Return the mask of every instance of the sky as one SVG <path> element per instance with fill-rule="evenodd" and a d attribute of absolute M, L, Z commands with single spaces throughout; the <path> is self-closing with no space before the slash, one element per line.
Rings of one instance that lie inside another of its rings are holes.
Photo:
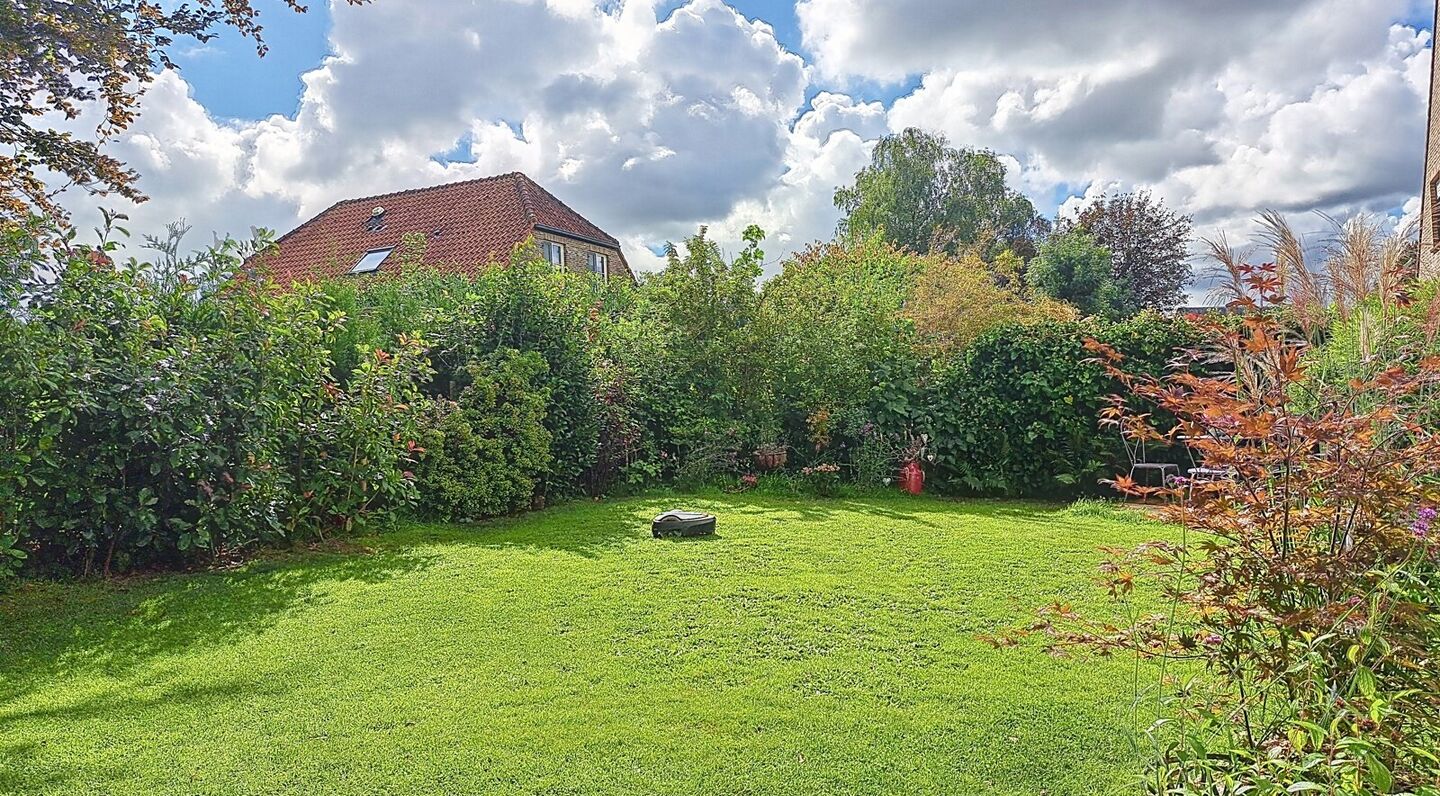
<path fill-rule="evenodd" d="M 203 244 L 211 233 L 245 236 L 255 226 L 284 232 L 339 200 L 520 169 L 622 241 L 628 259 L 642 270 L 659 268 L 661 247 L 707 225 L 713 238 L 737 252 L 742 229 L 754 222 L 766 230 L 768 271 L 809 242 L 831 238 L 838 217 L 831 197 L 864 165 L 876 138 L 912 125 L 946 135 L 953 145 L 993 149 L 1010 165 L 1010 181 L 1048 215 L 1071 213 L 1103 193 L 1144 189 L 1194 218 L 1199 233 L 1245 240 L 1262 208 L 1285 211 L 1300 228 L 1320 235 L 1327 215 L 1380 214 L 1402 223 L 1418 214 L 1433 8 L 1418 0 L 1030 0 L 736 0 L 377 0 L 362 6 L 313 3 L 306 15 L 293 14 L 279 0 L 256 0 L 271 51 L 263 58 L 233 33 L 208 43 L 177 42 L 178 72 L 160 72 L 143 99 L 141 117 L 110 149 L 138 170 L 150 201 L 137 207 L 110 196 L 102 204 L 126 212 L 137 235 L 185 218 Z M 95 198 L 72 193 L 63 198 L 82 223 L 94 219 Z"/>

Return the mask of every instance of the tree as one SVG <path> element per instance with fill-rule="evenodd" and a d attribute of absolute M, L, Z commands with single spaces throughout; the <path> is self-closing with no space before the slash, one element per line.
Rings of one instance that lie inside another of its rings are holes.
<path fill-rule="evenodd" d="M 168 53 L 177 36 L 187 36 L 202 42 L 215 38 L 217 28 L 228 25 L 254 41 L 259 55 L 266 54 L 259 17 L 250 0 L 198 0 L 198 6 L 162 4 L 141 0 L 0 0 L 0 144 L 12 151 L 0 156 L 0 226 L 12 226 L 36 212 L 62 218 L 54 195 L 72 183 L 101 196 L 114 193 L 137 202 L 145 198 L 134 185 L 138 174 L 101 150 L 105 142 L 127 128 L 137 117 L 139 99 L 159 68 L 176 68 Z M 104 110 L 94 140 L 84 140 L 50 125 L 57 115 L 73 121 L 92 102 Z M 61 186 L 47 186 L 48 173 L 65 180 Z M 283 0 L 295 12 L 306 11 L 296 0 Z M 366 0 L 346 0 L 353 5 Z"/>
<path fill-rule="evenodd" d="M 1184 302 L 1186 286 L 1191 282 L 1188 250 L 1191 239 L 1192 221 L 1190 216 L 1177 214 L 1147 192 L 1139 192 L 1102 197 L 1085 208 L 1074 221 L 1064 224 L 1062 228 L 1086 231 L 1110 251 L 1112 275 L 1128 289 L 1135 308 L 1171 309 Z"/>
<path fill-rule="evenodd" d="M 872 405 L 892 379 L 900 378 L 914 361 L 912 336 L 902 311 L 927 258 L 897 248 L 876 236 L 866 239 L 814 245 L 785 262 L 782 273 L 764 285 L 760 311 L 761 333 L 768 342 L 778 400 L 789 411 L 783 421 L 792 429 L 802 427 L 806 419 L 821 411 L 833 416 Z"/>
<path fill-rule="evenodd" d="M 1041 245 L 1038 256 L 1029 265 L 1026 274 L 1027 284 L 1039 294 L 1068 302 L 1085 314 L 1114 318 L 1127 315 L 1131 301 L 1127 291 L 1112 275 L 1111 253 L 1088 233 L 1076 230 L 1054 234 Z"/>
<path fill-rule="evenodd" d="M 857 172 L 854 185 L 837 190 L 833 202 L 845 215 L 839 226 L 839 235 L 862 239 L 882 231 L 886 240 L 916 253 L 955 253 L 979 245 L 988 256 L 1009 247 L 1027 259 L 1034 254 L 1036 239 L 1047 230 L 1048 223 L 1037 215 L 1031 201 L 1005 184 L 1006 167 L 992 151 L 951 148 L 944 137 L 912 128 L 882 138 L 876 143 L 870 164 Z"/>
<path fill-rule="evenodd" d="M 913 294 L 905 309 L 905 316 L 911 319 L 923 348 L 935 355 L 953 354 L 963 350 L 988 330 L 1007 324 L 1030 325 L 1046 320 L 1063 321 L 1077 320 L 1077 312 L 1070 305 L 1044 295 L 1031 297 L 1003 282 L 1006 278 L 971 254 L 960 258 L 928 257 Z"/>
<path fill-rule="evenodd" d="M 1089 339 L 1085 346 L 1121 390 L 1100 413 L 1101 421 L 1133 443 L 1184 450 L 1213 476 L 1148 488 L 1121 474 L 1109 483 L 1125 496 L 1158 499 L 1160 517 L 1182 531 L 1127 551 L 1115 551 L 1102 568 L 1102 586 L 1121 604 L 1090 619 L 1058 602 L 1032 628 L 1047 633 L 1054 653 L 1078 646 L 1106 655 L 1134 654 L 1137 671 L 1158 672 L 1148 723 L 1146 792 L 1168 794 L 1313 793 L 1338 794 L 1435 793 L 1440 772 L 1440 681 L 1434 662 L 1440 643 L 1440 589 L 1436 588 L 1440 494 L 1440 435 L 1430 410 L 1440 397 L 1440 360 L 1423 345 L 1401 345 L 1371 373 L 1334 382 L 1316 379 L 1304 359 L 1309 342 L 1296 335 L 1279 281 L 1281 263 L 1246 266 L 1233 316 L 1199 320 L 1205 343 L 1184 350 L 1165 375 L 1134 372 L 1128 357 L 1106 343 Z M 1176 678 L 1170 671 L 1204 672 L 1204 676 Z"/>
<path fill-rule="evenodd" d="M 667 267 L 645 284 L 644 304 L 638 311 L 643 323 L 664 334 L 663 347 L 645 366 L 655 371 L 641 379 L 655 385 L 648 399 L 664 430 L 664 437 L 681 449 L 711 442 L 721 436 L 754 437 L 768 435 L 774 423 L 774 405 L 767 340 L 757 330 L 760 302 L 757 286 L 765 256 L 760 247 L 766 233 L 752 224 L 742 234 L 745 246 L 733 260 L 728 260 L 717 243 L 707 238 L 705 227 L 684 242 L 684 256 L 678 246 L 667 244 Z"/>

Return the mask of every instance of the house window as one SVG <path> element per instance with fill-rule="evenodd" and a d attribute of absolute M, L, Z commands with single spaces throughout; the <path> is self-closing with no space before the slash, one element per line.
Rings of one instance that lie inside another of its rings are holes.
<path fill-rule="evenodd" d="M 589 252 L 587 258 L 589 271 L 599 276 L 603 279 L 608 279 L 608 255 L 595 252 Z"/>
<path fill-rule="evenodd" d="M 565 262 L 565 253 L 563 244 L 551 241 L 540 241 L 539 246 L 543 259 L 552 265 L 563 266 Z"/>
<path fill-rule="evenodd" d="M 349 273 L 353 275 L 372 273 L 378 270 L 382 262 L 386 259 L 393 249 L 389 248 L 377 249 L 366 252 L 351 269 Z"/>

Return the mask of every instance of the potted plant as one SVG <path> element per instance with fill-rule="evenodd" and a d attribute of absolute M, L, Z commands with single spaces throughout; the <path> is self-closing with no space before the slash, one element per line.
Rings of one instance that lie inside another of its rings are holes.
<path fill-rule="evenodd" d="M 788 449 L 783 444 L 773 443 L 761 444 L 755 449 L 754 456 L 757 469 L 763 472 L 776 470 L 784 467 L 788 459 Z"/>

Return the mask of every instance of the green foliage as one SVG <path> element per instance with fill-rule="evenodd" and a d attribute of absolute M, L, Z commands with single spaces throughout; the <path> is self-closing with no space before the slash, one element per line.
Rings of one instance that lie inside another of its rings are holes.
<path fill-rule="evenodd" d="M 1049 228 L 1028 199 L 1005 184 L 1006 166 L 990 150 L 952 149 L 945 138 L 910 127 L 900 133 L 882 137 L 873 148 L 871 163 L 856 174 L 854 185 L 837 190 L 833 202 L 845 214 L 840 225 L 840 238 L 865 239 L 878 233 L 891 243 L 915 253 L 956 253 L 977 247 L 994 256 L 1007 247 L 1026 258 L 1033 256 L 1035 240 Z"/>
<path fill-rule="evenodd" d="M 801 481 L 809 492 L 815 495 L 823 497 L 832 497 L 838 493 L 841 483 L 840 477 L 841 469 L 839 465 L 828 462 L 823 462 L 814 465 L 805 467 L 800 470 L 800 477 Z"/>
<path fill-rule="evenodd" d="M 1190 247 L 1192 232 L 1192 217 L 1176 213 L 1144 191 L 1102 197 L 1082 210 L 1072 222 L 1061 225 L 1062 230 L 1075 229 L 1089 233 L 1110 252 L 1113 277 L 1129 296 L 1134 309 L 1169 310 L 1185 302 L 1185 288 L 1191 282 Z"/>
<path fill-rule="evenodd" d="M 905 307 L 905 315 L 913 321 L 920 344 L 930 353 L 942 357 L 958 353 L 985 332 L 995 327 L 1012 323 L 1025 324 L 1046 320 L 1073 320 L 1078 317 L 1075 309 L 1065 302 L 1043 296 L 1032 296 L 1020 288 L 1019 280 L 1010 274 L 1004 258 L 995 266 L 988 265 L 972 254 L 954 258 L 928 257 L 913 295 Z"/>
<path fill-rule="evenodd" d="M 403 472 L 412 459 L 408 404 L 428 369 L 417 342 L 403 340 L 370 356 L 347 389 L 330 383 L 328 336 L 345 321 L 310 288 L 282 295 L 230 276 L 245 250 L 228 240 L 192 259 L 157 268 L 133 261 L 112 263 L 113 242 L 91 250 L 79 246 L 54 265 L 58 276 L 41 291 L 20 290 L 21 270 L 7 272 L 0 332 L 8 347 L 0 369 L 3 421 L 0 455 L 0 535 L 9 551 L 26 550 L 33 566 L 80 572 L 109 571 L 223 555 L 258 542 L 313 537 L 332 527 L 348 528 L 409 501 L 412 490 Z M 5 256 L 32 265 L 42 262 L 32 238 L 12 237 Z"/>
<path fill-rule="evenodd" d="M 425 457 L 416 468 L 420 510 L 429 516 L 446 520 L 471 520 L 527 508 L 549 469 L 552 441 L 544 425 L 545 408 L 549 398 L 543 386 L 546 364 L 537 353 L 502 350 L 471 362 L 466 369 L 470 383 L 461 391 L 457 402 L 441 399 L 431 402 L 424 441 Z"/>
<path fill-rule="evenodd" d="M 764 256 L 759 246 L 765 234 L 753 225 L 745 233 L 746 247 L 732 260 L 727 260 L 716 243 L 706 238 L 704 229 L 685 242 L 685 256 L 672 246 L 665 270 L 624 297 L 624 313 L 608 317 L 600 337 L 603 358 L 611 367 L 610 379 L 624 385 L 628 421 L 644 425 L 648 448 L 668 462 L 685 468 L 686 480 L 705 479 L 734 468 L 739 451 L 775 435 L 778 425 L 768 344 L 756 325 L 761 300 L 756 288 Z"/>
<path fill-rule="evenodd" d="M 391 352 L 377 348 L 364 356 L 346 389 L 323 383 L 316 415 L 302 417 L 296 427 L 294 469 L 305 507 L 292 510 L 295 520 L 319 520 L 321 530 L 331 526 L 347 532 L 378 512 L 384 519 L 393 519 L 396 510 L 415 502 L 413 466 L 418 455 L 420 385 L 431 373 L 424 341 L 401 334 Z"/>
<path fill-rule="evenodd" d="M 1038 294 L 1070 303 L 1085 315 L 1116 318 L 1128 315 L 1131 299 L 1125 286 L 1113 277 L 1110 251 L 1099 244 L 1093 236 L 1083 231 L 1070 231 L 1053 235 L 1040 246 L 1039 254 L 1029 265 L 1025 275 L 1028 286 Z"/>
<path fill-rule="evenodd" d="M 543 420 L 547 436 L 547 465 L 540 480 L 542 494 L 556 500 L 578 493 L 583 476 L 595 461 L 602 414 L 595 398 L 598 387 L 594 354 L 590 341 L 590 310 L 598 300 L 592 277 L 558 270 L 538 259 L 530 246 L 516 248 L 508 265 L 495 265 L 470 278 L 406 264 L 398 277 L 360 282 L 342 279 L 327 285 L 327 292 L 356 319 L 346 332 L 353 347 L 368 347 L 408 329 L 423 329 L 437 373 L 426 393 L 437 398 L 456 400 L 474 377 L 471 365 L 503 352 L 528 352 L 538 355 L 545 366 L 535 389 L 546 396 Z M 405 260 L 409 264 L 422 253 L 417 244 Z M 348 373 L 348 359 L 341 359 L 340 374 Z"/>
<path fill-rule="evenodd" d="M 667 437 L 663 422 L 664 408 L 677 398 L 666 392 L 666 374 L 657 367 L 666 349 L 666 338 L 661 328 L 648 320 L 651 308 L 644 292 L 627 283 L 609 283 L 592 326 L 596 359 L 596 376 L 600 426 L 596 458 L 585 480 L 592 495 L 616 489 L 631 490 L 658 483 L 667 470 L 660 445 Z"/>
<path fill-rule="evenodd" d="M 550 440 L 549 463 L 541 481 L 543 494 L 552 499 L 576 495 L 581 477 L 595 460 L 600 424 L 593 359 L 589 341 L 588 319 L 594 296 L 592 277 L 555 269 L 527 252 L 518 252 L 508 267 L 489 269 L 471 283 L 457 315 L 438 329 L 439 360 L 452 368 L 467 367 L 473 359 L 506 350 L 536 353 L 546 366 L 538 387 L 546 396 L 544 424 Z"/>
<path fill-rule="evenodd" d="M 1073 324 L 1062 334 L 994 333 L 963 356 L 914 332 L 920 318 L 931 329 L 1030 321 L 1033 301 L 1018 293 L 1018 257 L 963 261 L 975 280 L 949 279 L 950 258 L 910 253 L 875 236 L 808 249 L 760 291 L 763 232 L 752 226 L 733 260 L 702 232 L 671 251 L 665 271 L 638 285 L 556 270 L 520 246 L 510 264 L 459 277 L 420 266 L 424 241 L 408 240 L 397 275 L 276 291 L 234 277 L 243 253 L 231 243 L 187 260 L 172 241 L 158 243 L 158 262 L 113 267 L 104 251 L 80 252 L 50 289 L 24 277 L 39 254 L 16 236 L 0 340 L 17 353 L 0 366 L 5 448 L 0 471 L 0 564 L 31 554 L 35 565 L 85 572 L 196 560 L 263 543 L 343 531 L 418 501 L 428 516 L 468 519 L 507 513 L 543 499 L 631 490 L 671 480 L 691 485 L 725 483 L 751 468 L 756 447 L 778 445 L 790 451 L 789 468 L 879 486 L 922 449 L 921 430 L 936 434 L 934 483 L 945 488 L 1033 495 L 1075 489 L 1111 458 L 1095 440 L 1095 383 L 1080 364 Z M 1057 396 L 1074 394 L 1079 402 L 1057 411 Z"/>
<path fill-rule="evenodd" d="M 1440 434 L 1428 419 L 1440 385 L 1440 361 L 1420 345 L 1398 349 L 1378 375 L 1337 384 L 1312 378 L 1300 358 L 1303 343 L 1277 314 L 1251 309 L 1244 317 L 1203 320 L 1204 342 L 1186 356 L 1213 369 L 1159 377 L 1135 373 L 1131 358 L 1098 341 L 1087 345 L 1122 388 L 1105 416 L 1131 440 L 1175 440 L 1219 477 L 1147 487 L 1120 475 L 1112 483 L 1123 495 L 1158 498 L 1163 516 L 1184 531 L 1178 540 L 1113 551 L 1101 583 L 1124 608 L 1128 620 L 1117 624 L 1110 615 L 1085 618 L 1064 604 L 1047 607 L 1037 627 L 1050 635 L 1053 652 L 1075 646 L 1162 662 L 1161 676 L 1146 688 L 1156 693 L 1146 791 L 1159 794 L 1281 793 L 1440 793 L 1440 677 L 1432 664 L 1440 642 L 1440 546 L 1435 535 L 1440 514 Z M 1266 307 L 1282 304 L 1275 262 L 1245 268 L 1243 285 Z M 1163 611 L 1132 600 L 1136 593 L 1167 595 Z M 1200 670 L 1206 676 L 1180 679 L 1164 672 Z"/>
<path fill-rule="evenodd" d="M 781 423 L 789 444 L 799 450 L 812 449 L 818 440 L 812 418 L 828 417 L 831 432 L 823 434 L 832 445 L 848 441 L 845 431 L 881 414 L 886 402 L 902 416 L 904 394 L 897 394 L 896 381 L 912 384 L 919 367 L 911 321 L 902 312 L 928 259 L 904 251 L 874 236 L 866 240 L 812 247 L 785 264 L 783 272 L 765 285 L 762 295 L 760 328 L 773 376 L 776 399 L 781 409 Z"/>
<path fill-rule="evenodd" d="M 1099 427 L 1098 417 L 1115 385 L 1089 360 L 1085 339 L 1100 338 L 1127 353 L 1133 366 L 1147 372 L 1162 372 L 1177 346 L 1188 344 L 1195 334 L 1188 323 L 1146 314 L 1125 322 L 1048 322 L 1000 327 L 981 336 L 959 358 L 939 364 L 924 400 L 922 428 L 932 436 L 932 483 L 941 490 L 1012 495 L 1051 495 L 1093 490 L 1100 478 L 1112 476 L 1124 456 L 1117 432 Z"/>
<path fill-rule="evenodd" d="M 1371 296 L 1341 315 L 1333 309 L 1328 310 L 1323 342 L 1304 351 L 1303 359 L 1310 379 L 1334 386 L 1340 386 L 1357 379 L 1368 380 L 1401 362 L 1419 356 L 1440 354 L 1440 282 L 1431 281 L 1418 286 L 1407 305 L 1398 305 L 1379 296 Z"/>
<path fill-rule="evenodd" d="M 903 447 L 895 442 L 891 436 L 873 426 L 857 430 L 854 443 L 848 449 L 852 480 L 860 487 L 878 489 L 890 486 L 894 481 L 903 463 Z"/>
<path fill-rule="evenodd" d="M 447 319 L 455 317 L 465 296 L 470 292 L 470 280 L 464 276 L 422 267 L 420 263 L 425 247 L 424 236 L 407 235 L 391 256 L 396 262 L 397 278 L 335 279 L 321 284 L 330 307 L 346 317 L 345 325 L 333 331 L 331 342 L 334 372 L 339 383 L 347 383 L 365 352 L 388 346 L 398 334 L 423 330 L 430 342 L 435 343 L 435 334 Z M 451 381 L 452 362 L 435 361 L 437 371 L 428 391 L 442 394 Z"/>

